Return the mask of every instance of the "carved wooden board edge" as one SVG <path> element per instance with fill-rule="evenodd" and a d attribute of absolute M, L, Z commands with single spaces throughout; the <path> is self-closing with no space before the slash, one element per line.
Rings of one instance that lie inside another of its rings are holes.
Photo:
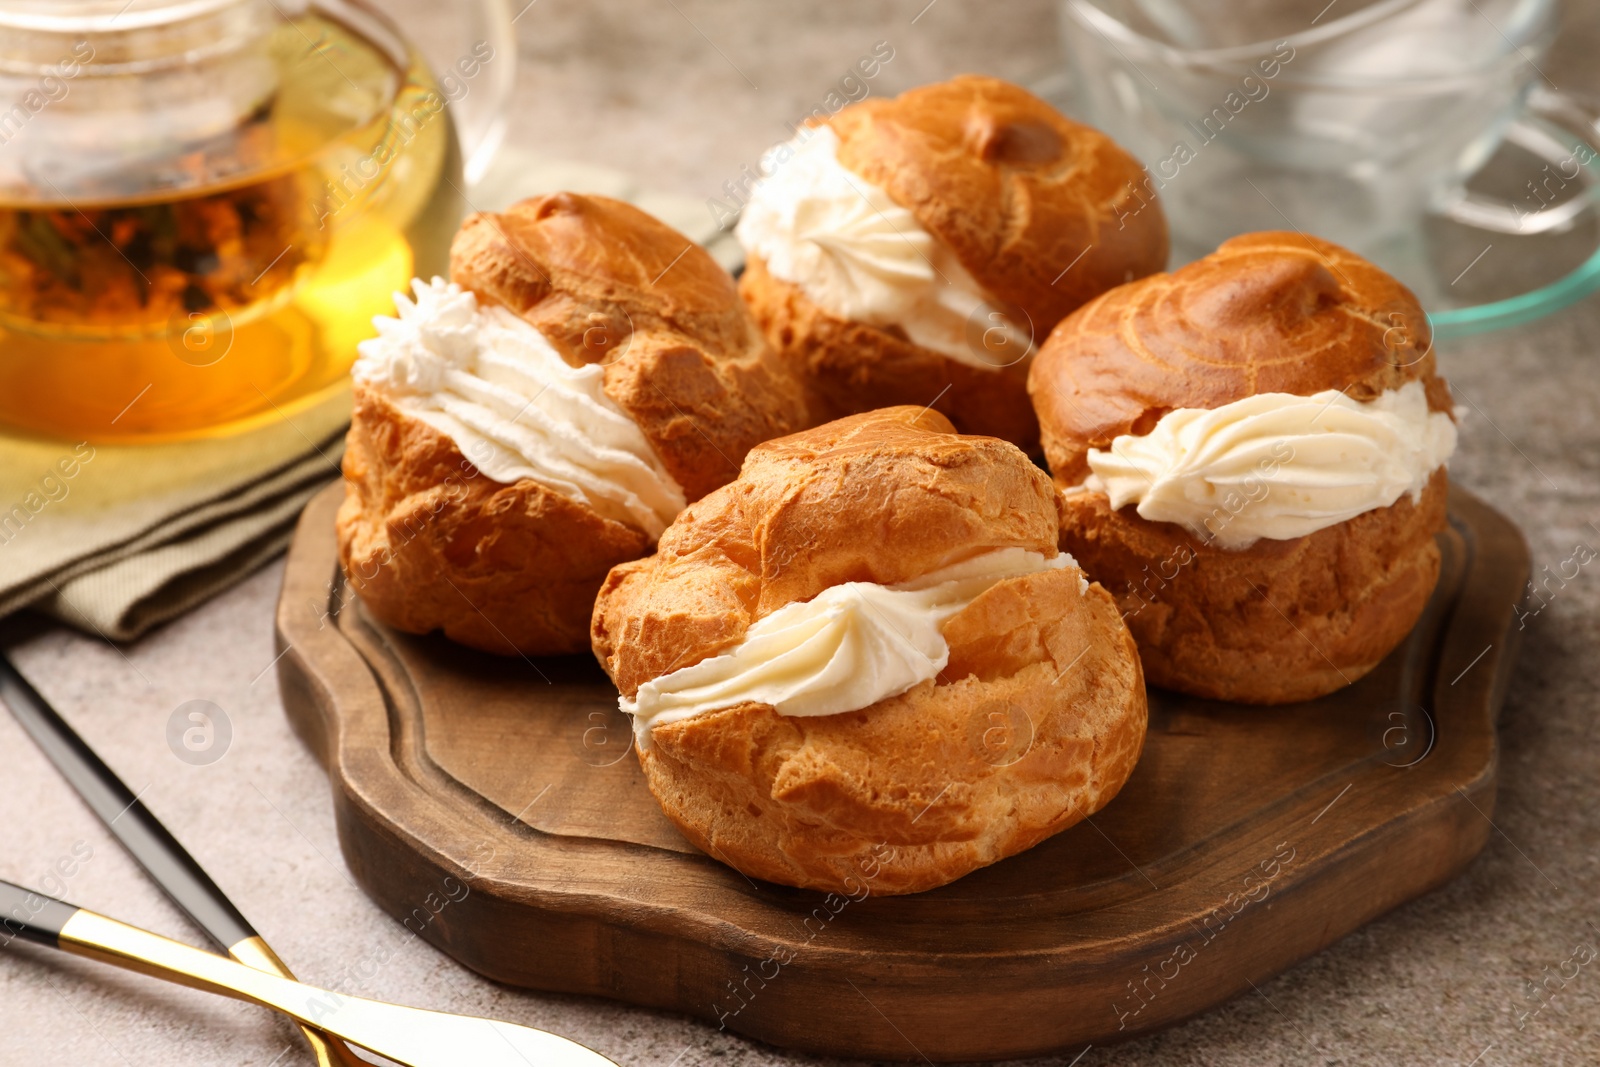
<path fill-rule="evenodd" d="M 1066 1052 L 1169 1025 L 1252 988 L 1381 914 L 1451 878 L 1480 850 L 1490 830 L 1498 766 L 1493 723 L 1506 693 L 1516 648 L 1515 612 L 1529 573 L 1527 545 L 1509 520 L 1463 489 L 1450 491 L 1457 592 L 1433 623 L 1440 631 L 1423 713 L 1430 735 L 1425 756 L 1405 766 L 1374 759 L 1343 781 L 1309 781 L 1257 820 L 1244 819 L 1225 840 L 1131 870 L 1108 891 L 1123 897 L 1087 913 L 1029 919 L 952 943 L 895 922 L 840 924 L 825 938 L 805 937 L 799 924 L 823 895 L 751 883 L 708 858 L 613 842 L 558 839 L 426 784 L 404 722 L 414 697 L 371 645 L 351 640 L 350 596 L 338 576 L 332 522 L 343 489 L 335 484 L 308 504 L 294 539 L 277 613 L 280 685 L 291 723 L 328 769 L 342 847 L 353 874 L 380 906 L 469 967 L 497 980 L 538 989 L 598 995 L 693 1014 L 760 1040 L 815 1053 L 888 1059 L 958 1061 Z M 860 915 L 889 916 L 894 899 L 852 904 Z M 1263 897 L 1247 878 L 1271 866 L 1277 869 Z M 1434 722 L 1448 719 L 1456 728 L 1435 738 Z M 961 923 L 958 900 L 947 923 Z"/>

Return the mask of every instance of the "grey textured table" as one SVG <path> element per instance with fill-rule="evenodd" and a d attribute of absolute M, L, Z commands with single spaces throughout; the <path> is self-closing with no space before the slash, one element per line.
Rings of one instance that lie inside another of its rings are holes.
<path fill-rule="evenodd" d="M 1578 946 L 1600 947 L 1600 782 L 1594 716 L 1600 632 L 1600 571 L 1587 566 L 1527 619 L 1524 649 L 1502 721 L 1503 763 L 1495 832 L 1483 854 L 1452 884 L 1383 918 L 1253 993 L 1187 1024 L 1132 1043 L 1090 1050 L 1078 1064 L 1592 1064 L 1600 1061 L 1600 968 L 1588 965 L 1520 1029 L 1526 985 L 1556 972 Z M 271 565 L 187 617 L 124 649 L 61 630 L 41 630 L 19 653 L 20 664 L 180 836 L 303 977 L 336 985 L 358 957 L 385 959 L 373 975 L 348 987 L 361 994 L 546 1026 L 588 1043 L 627 1066 L 802 1062 L 687 1019 L 581 998 L 525 994 L 486 982 L 407 934 L 352 885 L 337 847 L 326 778 L 286 726 L 275 691 L 271 616 L 282 564 Z M 513 137 L 553 154 L 638 172 L 666 189 L 708 198 L 782 133 L 781 120 L 805 113 L 874 41 L 891 40 L 897 53 L 874 88 L 885 93 L 970 68 L 1026 80 L 1055 61 L 1054 7 L 1038 0 L 997 5 L 965 0 L 741 4 L 662 0 L 540 0 L 519 18 L 524 63 Z M 1593 340 L 1600 331 L 1600 300 L 1592 299 L 1545 323 L 1497 337 L 1442 346 L 1441 362 L 1467 411 L 1452 475 L 1519 519 L 1529 535 L 1536 572 L 1600 540 L 1600 383 Z M 23 947 L 0 954 L 0 1064 L 279 1065 L 307 1062 L 291 1029 L 265 1012 Z M 5 773 L 0 790 L 0 877 L 39 885 L 58 860 L 93 850 L 64 883 L 68 898 L 177 937 L 195 938 L 6 717 L 0 716 Z M 214 701 L 232 722 L 233 742 L 220 762 L 196 767 L 176 760 L 166 741 L 168 719 L 181 703 Z M 1563 88 L 1600 90 L 1600 5 L 1584 0 L 1544 69 Z"/>

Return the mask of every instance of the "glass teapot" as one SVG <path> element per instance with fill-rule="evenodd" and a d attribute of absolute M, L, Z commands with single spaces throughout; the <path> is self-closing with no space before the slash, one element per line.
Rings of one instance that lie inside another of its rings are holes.
<path fill-rule="evenodd" d="M 467 207 L 468 179 L 482 174 L 503 132 L 503 109 L 514 75 L 515 45 L 506 0 L 449 8 L 427 31 L 437 60 L 436 73 L 383 15 L 362 0 L 0 0 L 0 420 L 5 429 L 76 440 L 158 440 L 236 431 L 319 401 L 341 387 L 374 315 L 393 313 L 392 294 L 415 276 L 445 272 L 450 241 Z"/>

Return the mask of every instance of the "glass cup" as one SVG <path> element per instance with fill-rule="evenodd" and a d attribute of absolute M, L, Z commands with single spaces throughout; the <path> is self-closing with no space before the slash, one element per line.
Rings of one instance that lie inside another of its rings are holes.
<path fill-rule="evenodd" d="M 0 424 L 35 434 L 95 441 L 159 440 L 234 432 L 319 402 L 344 386 L 359 343 L 414 274 L 444 272 L 452 237 L 465 209 L 467 175 L 484 170 L 503 130 L 503 108 L 516 57 L 505 0 L 452 9 L 454 36 L 431 32 L 435 70 L 386 18 L 362 0 L 0 0 Z"/>
<path fill-rule="evenodd" d="M 1148 176 L 1129 210 L 1158 195 L 1171 224 L 1176 262 L 1193 260 L 1234 234 L 1265 229 L 1291 229 L 1333 240 L 1374 260 L 1410 284 L 1431 310 L 1460 307 L 1462 292 L 1433 257 L 1440 219 L 1452 227 L 1455 246 L 1470 247 L 1467 230 L 1491 243 L 1502 233 L 1530 238 L 1570 230 L 1590 207 L 1600 145 L 1592 113 L 1554 90 L 1540 70 L 1558 19 L 1554 0 L 1333 0 L 1311 17 L 1269 0 L 1253 0 L 1222 10 L 1204 0 L 1063 0 L 1060 13 L 1076 112 L 1123 144 L 1146 165 Z M 1508 143 L 1526 155 L 1514 172 L 1526 182 L 1499 180 L 1494 193 L 1478 187 L 1480 172 Z"/>

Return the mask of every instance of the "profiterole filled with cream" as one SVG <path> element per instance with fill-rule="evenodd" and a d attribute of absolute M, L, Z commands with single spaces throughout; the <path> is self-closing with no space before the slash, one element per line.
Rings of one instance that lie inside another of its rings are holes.
<path fill-rule="evenodd" d="M 1167 226 L 1158 204 L 1132 211 L 1144 175 L 1137 161 L 1099 132 L 1067 119 L 1045 102 L 1012 84 L 986 77 L 962 76 L 886 99 L 869 98 L 799 129 L 793 139 L 770 150 L 736 230 L 748 258 L 739 288 L 774 345 L 797 367 L 815 393 L 819 419 L 901 403 L 928 404 L 947 415 L 961 432 L 999 436 L 1030 452 L 1038 447 L 1038 426 L 1024 387 L 1035 346 L 1064 315 L 1113 286 L 1161 269 L 1167 257 Z"/>
<path fill-rule="evenodd" d="M 1455 448 L 1456 426 L 1450 413 L 1430 410 L 1422 382 L 1414 380 L 1362 402 L 1332 389 L 1306 396 L 1275 392 L 1257 394 L 1213 409 L 1181 408 L 1164 413 L 1148 433 L 1118 435 L 1106 449 L 1091 448 L 1086 456 L 1091 473 L 1082 488 L 1107 494 L 1112 510 L 1132 504 L 1141 518 L 1177 524 L 1225 549 L 1245 549 L 1261 538 L 1290 541 L 1409 497 L 1414 505 Z M 1228 522 L 1219 522 L 1218 503 L 1263 474 L 1270 474 L 1270 490 L 1260 488 L 1246 506 L 1224 511 Z"/>
<path fill-rule="evenodd" d="M 613 568 L 594 606 L 593 648 L 635 718 L 644 777 L 665 812 L 694 843 L 753 877 L 815 888 L 842 889 L 870 851 L 892 842 L 895 856 L 874 877 L 874 892 L 903 893 L 932 888 L 1033 845 L 1105 806 L 1130 774 L 1142 746 L 1147 711 L 1136 649 L 1111 597 L 1058 548 L 1059 526 L 1051 481 L 1018 448 L 994 438 L 958 436 L 946 418 L 926 408 L 898 407 L 852 416 L 752 449 L 737 480 L 686 508 L 662 536 L 656 554 Z M 993 728 L 997 708 L 1027 734 L 1000 739 Z"/>
<path fill-rule="evenodd" d="M 411 633 L 436 630 L 473 647 L 505 653 L 560 654 L 584 650 L 594 595 L 611 566 L 644 555 L 686 504 L 732 479 L 750 446 L 807 425 L 804 387 L 774 354 L 741 303 L 732 278 L 689 239 L 629 205 L 599 197 L 554 194 L 466 220 L 452 248 L 451 280 L 415 281 L 412 300 L 397 294 L 397 317 L 377 320 L 379 337 L 363 344 L 354 372 L 356 401 L 344 464 L 347 493 L 338 521 L 341 562 L 351 584 L 377 619 Z"/>
<path fill-rule="evenodd" d="M 695 715 L 751 702 L 770 705 L 779 715 L 817 716 L 859 710 L 937 677 L 949 662 L 949 647 L 941 632 L 943 624 L 1000 580 L 1077 565 L 1065 552 L 1051 558 L 1020 548 L 996 549 L 912 580 L 891 585 L 853 581 L 830 587 L 808 601 L 790 603 L 751 625 L 741 642 L 728 651 L 642 684 L 633 700 L 621 698 L 620 708 L 634 717 L 640 743 L 648 745 L 651 728 Z"/>
<path fill-rule="evenodd" d="M 376 319 L 379 338 L 362 343 L 353 378 L 386 394 L 398 409 L 440 431 L 484 475 L 505 485 L 527 478 L 610 517 L 658 535 L 685 505 L 684 491 L 667 472 L 634 420 L 603 392 L 604 369 L 598 365 L 569 366 L 536 328 L 499 306 L 480 307 L 473 294 L 437 278 L 430 283 L 414 281 L 415 303 L 397 295 L 398 317 Z"/>
<path fill-rule="evenodd" d="M 1449 389 L 1436 373 L 1427 318 L 1410 292 L 1378 268 L 1342 248 L 1295 233 L 1260 233 L 1232 239 L 1202 261 L 1113 290 L 1065 319 L 1042 347 L 1028 382 L 1041 422 L 1046 455 L 1062 495 L 1062 545 L 1119 598 L 1151 682 L 1197 695 L 1254 703 L 1282 703 L 1320 696 L 1366 675 L 1408 634 L 1433 591 L 1441 561 L 1433 536 L 1444 524 L 1448 461 L 1457 437 Z"/>

